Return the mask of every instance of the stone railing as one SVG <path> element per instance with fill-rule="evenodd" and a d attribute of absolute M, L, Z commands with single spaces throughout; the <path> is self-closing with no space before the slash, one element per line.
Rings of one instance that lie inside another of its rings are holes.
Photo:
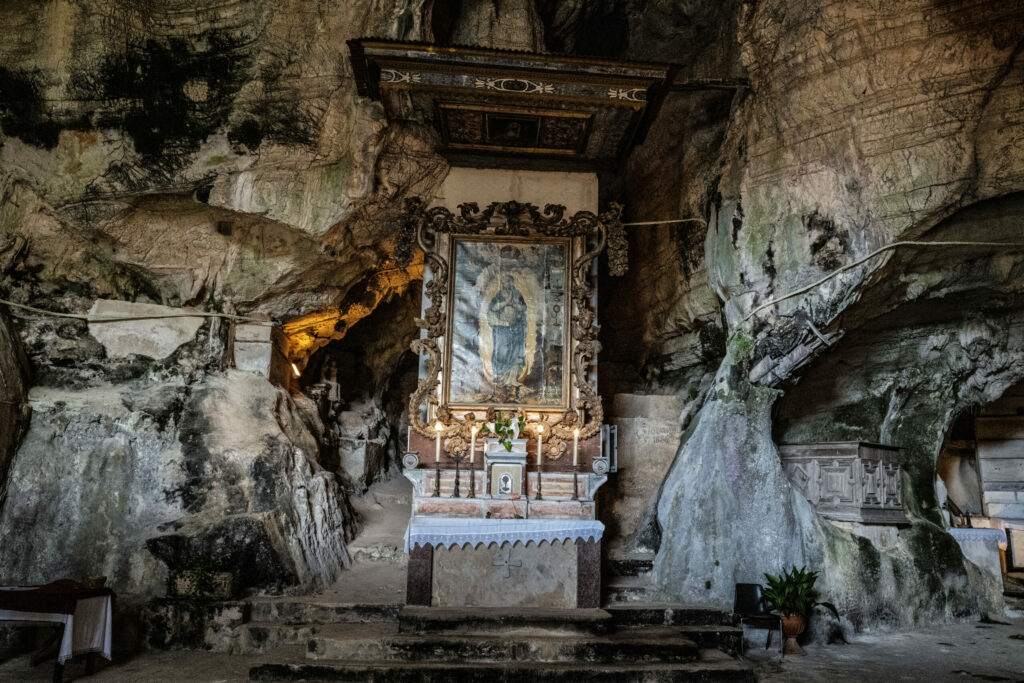
<path fill-rule="evenodd" d="M 868 524 L 901 525 L 907 523 L 903 508 L 901 471 L 902 457 L 899 447 L 860 442 L 830 442 L 832 443 L 782 444 L 779 449 L 785 471 L 792 484 L 800 491 L 822 516 L 835 521 Z"/>

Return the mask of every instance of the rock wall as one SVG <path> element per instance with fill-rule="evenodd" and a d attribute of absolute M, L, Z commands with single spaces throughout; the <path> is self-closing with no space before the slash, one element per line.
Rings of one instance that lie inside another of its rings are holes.
<path fill-rule="evenodd" d="M 28 383 L 27 362 L 19 339 L 4 316 L 0 315 L 0 509 L 2 509 L 6 496 L 9 468 L 29 422 L 31 410 L 26 400 Z"/>
<path fill-rule="evenodd" d="M 0 515 L 4 535 L 33 539 L 29 544 L 2 544 L 0 562 L 10 582 L 37 582 L 102 573 L 125 599 L 163 595 L 169 569 L 184 570 L 201 561 L 217 569 L 233 570 L 241 590 L 275 590 L 287 585 L 322 586 L 332 583 L 349 560 L 344 543 L 352 536 L 354 520 L 335 479 L 316 464 L 316 444 L 290 397 L 253 372 L 215 372 L 193 381 L 150 379 L 78 389 L 47 386 L 34 387 L 28 395 L 34 407 L 34 418 L 12 468 L 7 502 Z"/>
<path fill-rule="evenodd" d="M 934 504 L 935 461 L 948 426 L 957 409 L 996 398 L 1020 374 L 1019 312 L 1011 301 L 1020 284 L 1021 249 L 956 247 L 889 252 L 810 291 L 752 313 L 757 307 L 864 256 L 884 244 L 901 239 L 1015 239 L 1006 222 L 986 219 L 989 204 L 935 228 L 957 209 L 1022 189 L 1024 161 L 1017 141 L 1024 130 L 1017 114 L 1024 71 L 1020 58 L 1024 10 L 1018 5 L 967 3 L 937 7 L 931 3 L 766 3 L 749 7 L 741 21 L 742 58 L 751 80 L 750 90 L 737 104 L 723 144 L 722 172 L 705 247 L 709 284 L 722 301 L 728 330 L 727 353 L 664 486 L 658 510 L 663 540 L 654 575 L 663 596 L 709 604 L 728 605 L 734 581 L 754 581 L 793 563 L 823 570 L 821 588 L 855 624 L 902 625 L 1002 608 L 999 592 L 962 554 L 943 528 Z M 785 481 L 772 438 L 771 408 L 782 385 L 793 392 L 780 411 L 787 421 L 777 435 L 789 441 L 861 436 L 906 446 L 911 458 L 906 485 L 912 528 L 901 533 L 898 547 L 884 553 L 820 520 Z"/>

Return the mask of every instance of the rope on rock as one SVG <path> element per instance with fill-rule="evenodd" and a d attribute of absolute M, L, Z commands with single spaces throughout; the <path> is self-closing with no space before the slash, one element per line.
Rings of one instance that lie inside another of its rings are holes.
<path fill-rule="evenodd" d="M 973 241 L 899 241 L 882 246 L 866 256 L 850 264 L 845 265 L 829 273 L 821 279 L 771 300 L 753 309 L 740 323 L 744 323 L 759 312 L 783 301 L 808 292 L 844 272 L 852 269 L 872 259 L 886 251 L 905 246 L 939 247 L 960 246 L 1012 247 L 1024 247 L 1024 242 L 995 242 Z"/>
<path fill-rule="evenodd" d="M 0 303 L 5 305 L 43 315 L 54 317 L 84 320 L 88 322 L 122 322 L 142 320 L 196 317 L 222 318 L 237 322 L 243 322 L 268 326 L 276 325 L 275 321 L 223 313 L 199 311 L 186 311 L 162 314 L 151 314 L 135 316 L 121 316 L 113 317 L 97 316 L 93 317 L 86 314 L 66 313 L 51 311 L 24 304 L 18 303 L 4 299 L 0 299 Z"/>
<path fill-rule="evenodd" d="M 706 227 L 707 223 L 704 219 L 698 218 L 682 218 L 678 219 L 655 221 L 629 222 L 622 223 L 623 226 L 646 226 L 668 224 L 673 224 L 693 222 L 697 222 L 702 224 Z"/>

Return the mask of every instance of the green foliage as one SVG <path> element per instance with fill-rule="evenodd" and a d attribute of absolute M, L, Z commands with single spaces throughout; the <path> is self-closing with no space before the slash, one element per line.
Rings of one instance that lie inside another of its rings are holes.
<path fill-rule="evenodd" d="M 755 345 L 755 340 L 750 336 L 741 331 L 736 331 L 729 340 L 727 346 L 729 352 L 731 352 L 733 362 L 737 362 L 749 356 L 754 349 Z"/>
<path fill-rule="evenodd" d="M 508 417 L 504 417 L 501 411 L 498 411 L 493 422 L 485 424 L 481 432 L 483 434 L 492 434 L 499 439 L 506 451 L 511 452 L 512 448 L 512 440 L 518 438 L 521 433 L 525 430 L 525 417 L 521 414 L 514 414 Z"/>
<path fill-rule="evenodd" d="M 799 569 L 794 566 L 789 570 L 785 570 L 781 576 L 775 576 L 765 573 L 765 578 L 768 585 L 764 590 L 764 598 L 769 608 L 786 616 L 807 616 L 815 606 L 820 605 L 830 610 L 838 620 L 839 616 L 834 604 L 816 601 L 814 587 L 819 572 L 807 571 L 805 567 Z"/>

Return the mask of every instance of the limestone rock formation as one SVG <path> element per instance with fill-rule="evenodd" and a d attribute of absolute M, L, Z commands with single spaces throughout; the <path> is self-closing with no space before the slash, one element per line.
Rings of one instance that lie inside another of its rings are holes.
<path fill-rule="evenodd" d="M 722 174 L 706 244 L 709 283 L 723 302 L 730 349 L 663 489 L 658 514 L 663 541 L 656 572 L 662 594 L 725 604 L 731 581 L 758 580 L 766 564 L 821 566 L 828 590 L 856 619 L 897 624 L 999 608 L 1001 597 L 942 531 L 934 500 L 934 465 L 946 429 L 957 409 L 991 400 L 1020 376 L 1021 339 L 1015 334 L 1014 298 L 998 294 L 1019 287 L 1020 247 L 961 248 L 936 259 L 937 248 L 885 254 L 799 296 L 766 306 L 772 300 L 896 240 L 950 238 L 1005 241 L 1013 235 L 983 215 L 960 215 L 959 226 L 934 226 L 962 206 L 1021 189 L 1024 156 L 1006 146 L 1021 130 L 1007 93 L 1021 91 L 1021 8 L 983 3 L 937 9 L 928 2 L 881 6 L 856 3 L 827 7 L 763 2 L 742 17 L 743 62 L 751 78 L 751 94 L 740 101 L 723 142 Z M 831 439 L 850 431 L 905 446 L 912 457 L 908 483 L 913 528 L 902 535 L 900 548 L 880 555 L 862 541 L 837 533 L 813 517 L 784 481 L 771 436 L 769 388 L 798 382 L 824 383 L 847 398 L 814 391 L 789 404 L 791 410 L 816 413 L 831 428 L 786 431 L 788 438 Z M 892 615 L 856 586 L 884 586 L 911 601 L 911 607 Z M 693 532 L 729 518 L 737 534 Z M 972 320 L 960 306 L 978 296 L 987 304 Z M 842 334 L 858 336 L 857 346 L 831 345 Z M 886 327 L 865 321 L 893 310 Z M 871 376 L 859 380 L 844 372 L 850 366 Z M 713 440 L 721 457 L 705 461 Z M 949 61 L 931 56 L 945 49 L 954 51 Z M 854 36 L 872 36 L 867 46 Z"/>
<path fill-rule="evenodd" d="M 297 408 L 288 396 L 256 374 L 232 371 L 210 375 L 197 382 L 146 381 L 76 390 L 40 386 L 30 392 L 36 416 L 12 469 L 8 499 L 0 519 L 5 532 L 35 539 L 31 547 L 4 543 L 0 559 L 11 581 L 43 581 L 101 573 L 127 594 L 161 595 L 170 569 L 185 570 L 201 558 L 213 566 L 237 570 L 242 589 L 277 589 L 286 585 L 330 585 L 349 561 L 344 542 L 352 536 L 354 520 L 335 479 L 316 464 L 316 442 L 295 414 Z"/>

